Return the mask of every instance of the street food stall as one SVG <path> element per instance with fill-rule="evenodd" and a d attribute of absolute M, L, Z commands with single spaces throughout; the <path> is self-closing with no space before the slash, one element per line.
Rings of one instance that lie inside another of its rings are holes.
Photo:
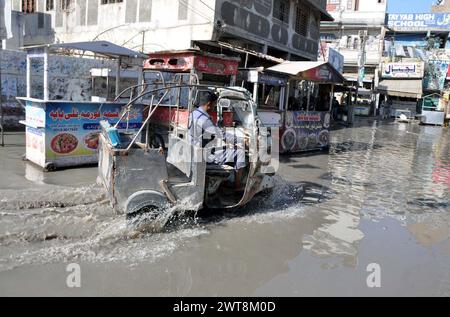
<path fill-rule="evenodd" d="M 357 116 L 365 116 L 367 117 L 372 115 L 373 114 L 374 104 L 373 95 L 373 91 L 368 89 L 363 88 L 359 88 L 357 91 L 357 101 L 355 106 L 354 107 L 354 114 Z"/>
<path fill-rule="evenodd" d="M 22 122 L 26 127 L 26 159 L 40 166 L 48 171 L 63 167 L 77 166 L 96 163 L 98 159 L 97 150 L 99 140 L 100 120 L 107 120 L 112 124 L 118 121 L 123 113 L 126 101 L 122 100 L 115 101 L 106 94 L 107 98 L 95 101 L 51 100 L 49 88 L 49 68 L 52 67 L 50 54 L 70 54 L 74 56 L 78 51 L 81 57 L 86 57 L 85 52 L 94 53 L 96 58 L 116 60 L 115 95 L 119 94 L 122 67 L 142 69 L 142 64 L 146 55 L 103 41 L 97 42 L 87 42 L 56 44 L 27 47 L 27 96 L 18 98 L 19 102 L 25 105 L 26 113 L 26 119 Z M 32 96 L 32 59 L 43 59 L 43 87 L 42 99 Z M 142 123 L 142 107 L 137 105 L 128 113 L 126 122 L 117 127 L 122 130 L 137 131 Z M 80 57 L 79 63 L 85 60 Z"/>
<path fill-rule="evenodd" d="M 286 89 L 286 96 L 282 111 L 280 138 L 280 153 L 289 153 L 324 149 L 329 148 L 331 111 L 332 108 L 335 85 L 342 85 L 346 79 L 328 62 L 285 62 L 278 65 L 268 68 L 268 71 L 280 73 L 288 75 L 290 79 Z"/>
<path fill-rule="evenodd" d="M 281 123 L 281 114 L 284 108 L 286 93 L 286 89 L 289 77 L 288 75 L 280 73 L 268 71 L 261 67 L 259 68 L 250 68 L 240 70 L 238 74 L 238 84 L 241 83 L 244 87 L 253 92 L 253 99 L 258 105 L 258 116 L 264 126 L 269 127 L 279 127 Z"/>
<path fill-rule="evenodd" d="M 446 114 L 445 112 L 446 108 L 444 104 L 440 94 L 435 93 L 425 96 L 422 100 L 422 105 L 421 110 L 420 121 L 422 124 L 439 125 L 444 125 Z"/>
<path fill-rule="evenodd" d="M 144 64 L 143 76 L 147 91 L 173 86 L 181 86 L 177 89 L 170 89 L 163 93 L 164 90 L 160 90 L 160 94 L 154 97 L 160 99 L 160 104 L 164 107 L 158 107 L 151 118 L 151 122 L 156 122 L 166 127 L 176 114 L 177 120 L 187 120 L 189 102 L 199 103 L 194 94 L 200 89 L 187 88 L 189 84 L 206 85 L 226 87 L 235 85 L 240 58 L 232 57 L 216 54 L 206 53 L 196 49 L 188 49 L 190 50 L 168 51 L 156 52 L 150 54 Z M 227 126 L 231 126 L 233 121 L 232 113 L 225 111 L 221 115 L 221 124 Z M 213 119 L 218 122 L 218 113 L 210 113 Z M 148 109 L 144 109 L 144 118 L 148 113 Z M 162 136 L 167 139 L 166 135 Z"/>

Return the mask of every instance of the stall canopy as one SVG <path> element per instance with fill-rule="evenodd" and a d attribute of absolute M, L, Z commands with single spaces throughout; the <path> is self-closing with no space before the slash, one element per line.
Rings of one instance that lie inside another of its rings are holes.
<path fill-rule="evenodd" d="M 308 80 L 318 82 L 341 84 L 345 83 L 345 78 L 330 64 L 327 62 L 314 62 L 304 61 L 294 62 L 288 61 L 272 67 L 268 68 L 269 71 L 281 73 L 290 75 L 298 78 L 304 80 Z"/>
<path fill-rule="evenodd" d="M 387 79 L 380 81 L 378 88 L 379 92 L 392 96 L 421 99 L 422 95 L 422 79 L 410 80 L 399 80 L 391 79 L 393 80 Z"/>
<path fill-rule="evenodd" d="M 49 51 L 52 52 L 65 49 L 72 50 L 87 51 L 102 55 L 111 58 L 125 57 L 134 58 L 147 58 L 147 55 L 106 41 L 92 41 L 88 42 L 81 42 L 67 43 L 53 44 L 38 46 L 25 47 L 26 50 L 35 49 L 41 47 L 48 47 Z"/>
<path fill-rule="evenodd" d="M 35 46 L 23 47 L 27 52 L 27 98 L 31 98 L 31 58 L 42 58 L 44 61 L 44 83 L 43 87 L 44 93 L 44 100 L 48 100 L 49 94 L 48 88 L 49 54 L 62 52 L 65 53 L 64 50 L 72 50 L 86 52 L 86 51 L 108 58 L 117 60 L 115 91 L 117 96 L 119 93 L 119 82 L 121 75 L 121 67 L 125 59 L 126 64 L 142 68 L 144 59 L 147 58 L 147 55 L 106 41 L 92 41 L 90 42 L 77 42 L 71 43 L 49 44 Z"/>

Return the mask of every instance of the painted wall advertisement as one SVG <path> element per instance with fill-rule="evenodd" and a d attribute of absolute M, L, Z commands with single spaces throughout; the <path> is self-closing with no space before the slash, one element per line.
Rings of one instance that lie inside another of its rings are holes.
<path fill-rule="evenodd" d="M 329 145 L 330 137 L 329 129 L 330 125 L 330 115 L 328 112 L 306 111 L 297 111 L 295 112 L 287 112 L 285 124 L 287 128 L 282 135 L 281 140 L 281 149 L 282 153 L 304 151 L 325 147 Z"/>
<path fill-rule="evenodd" d="M 382 71 L 382 78 L 423 78 L 424 74 L 424 62 L 417 62 L 415 63 L 383 63 L 381 71 Z"/>
<path fill-rule="evenodd" d="M 423 85 L 424 90 L 444 90 L 445 81 L 447 76 L 450 63 L 450 60 L 429 60 L 426 66 Z"/>
<path fill-rule="evenodd" d="M 450 29 L 450 13 L 417 13 L 413 14 L 409 13 L 406 14 L 400 13 L 387 14 L 387 24 L 389 28 L 395 31 L 433 31 L 446 30 Z"/>

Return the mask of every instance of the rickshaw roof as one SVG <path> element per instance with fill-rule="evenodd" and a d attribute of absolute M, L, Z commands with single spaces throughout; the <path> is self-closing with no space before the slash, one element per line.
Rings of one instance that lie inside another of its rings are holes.
<path fill-rule="evenodd" d="M 318 82 L 331 83 L 341 84 L 345 82 L 345 79 L 342 74 L 337 71 L 330 63 L 322 61 L 312 62 L 314 61 L 287 61 L 269 68 L 267 69 L 269 71 L 281 73 L 290 75 L 290 76 L 305 80 L 309 80 Z"/>

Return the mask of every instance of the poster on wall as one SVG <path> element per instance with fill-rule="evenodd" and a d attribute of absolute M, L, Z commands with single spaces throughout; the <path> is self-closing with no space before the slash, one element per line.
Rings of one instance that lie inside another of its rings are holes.
<path fill-rule="evenodd" d="M 122 113 L 123 105 L 115 104 L 105 104 L 102 108 L 95 104 L 53 103 L 47 105 L 46 114 L 46 153 L 47 159 L 55 159 L 61 157 L 66 157 L 89 156 L 96 155 L 99 141 L 100 121 L 106 120 L 113 124 L 118 121 Z M 129 115 L 128 129 L 134 131 L 140 128 L 142 121 L 142 112 L 140 107 L 133 107 Z M 127 123 L 125 120 L 119 124 L 119 129 L 127 129 Z"/>
<path fill-rule="evenodd" d="M 424 80 L 423 86 L 424 90 L 443 90 L 444 88 L 446 78 L 448 74 L 449 64 L 450 66 L 450 60 L 430 60 L 427 64 L 425 71 Z"/>

